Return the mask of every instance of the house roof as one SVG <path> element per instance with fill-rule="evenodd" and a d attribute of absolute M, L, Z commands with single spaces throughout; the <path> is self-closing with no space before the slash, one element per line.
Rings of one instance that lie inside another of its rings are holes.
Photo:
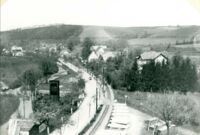
<path fill-rule="evenodd" d="M 167 56 L 165 54 L 167 53 L 163 52 L 149 51 L 150 52 L 145 52 L 140 55 L 140 58 L 144 60 L 151 60 L 155 59 L 159 56 L 162 55 L 167 58 Z"/>
<path fill-rule="evenodd" d="M 104 45 L 94 45 L 96 46 L 91 46 L 90 50 L 91 48 L 91 51 L 98 51 L 100 48 L 105 49 L 108 47 Z"/>
<path fill-rule="evenodd" d="M 11 51 L 16 50 L 22 50 L 22 47 L 18 46 L 12 46 L 11 49 Z"/>
<path fill-rule="evenodd" d="M 110 51 L 108 52 L 104 52 L 102 55 L 102 56 L 105 61 L 109 58 L 114 57 L 116 56 L 116 52 L 112 52 Z"/>

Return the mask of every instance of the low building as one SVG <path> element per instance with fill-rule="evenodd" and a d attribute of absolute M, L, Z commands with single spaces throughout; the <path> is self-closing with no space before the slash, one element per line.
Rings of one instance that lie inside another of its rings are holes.
<path fill-rule="evenodd" d="M 60 57 L 64 58 L 65 57 L 70 57 L 71 56 L 71 52 L 70 54 L 69 52 L 66 48 L 65 50 L 60 51 Z"/>
<path fill-rule="evenodd" d="M 106 52 L 105 52 L 101 55 L 104 61 L 106 61 L 110 58 L 112 58 L 116 57 L 117 53 L 116 52 L 108 51 Z"/>
<path fill-rule="evenodd" d="M 104 53 L 106 48 L 108 47 L 104 46 L 98 45 L 100 46 L 95 45 L 97 46 L 93 46 L 90 48 L 91 52 L 91 53 L 88 58 L 88 62 L 90 62 L 94 60 L 98 60 L 103 53 Z"/>
<path fill-rule="evenodd" d="M 166 53 L 162 52 L 148 51 L 150 52 L 145 52 L 138 56 L 137 57 L 137 62 L 139 70 L 142 70 L 143 65 L 150 63 L 152 61 L 154 61 L 156 63 L 167 63 L 168 59 L 168 57 L 164 54 Z"/>
<path fill-rule="evenodd" d="M 3 54 L 5 56 L 10 54 L 10 51 L 5 48 L 3 48 L 2 52 L 2 56 Z"/>
<path fill-rule="evenodd" d="M 95 60 L 99 60 L 101 58 L 105 61 L 106 61 L 110 58 L 112 58 L 116 57 L 117 53 L 112 51 L 109 51 L 106 46 L 93 46 L 92 45 L 91 50 L 92 51 L 88 58 L 88 62 L 94 61 Z"/>
<path fill-rule="evenodd" d="M 24 49 L 23 51 L 22 47 L 16 46 L 12 46 L 11 49 L 12 56 L 23 56 L 24 54 Z"/>

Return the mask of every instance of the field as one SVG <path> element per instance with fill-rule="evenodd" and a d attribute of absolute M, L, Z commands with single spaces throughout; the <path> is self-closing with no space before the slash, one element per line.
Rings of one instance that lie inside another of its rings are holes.
<path fill-rule="evenodd" d="M 8 120 L 9 120 L 10 116 L 16 111 L 19 105 L 19 100 L 16 96 L 12 95 L 0 95 L 0 109 L 1 107 L 0 112 L 0 126 Z"/>
<path fill-rule="evenodd" d="M 32 68 L 36 68 L 38 65 L 28 57 L 13 57 L 7 56 L 9 57 L 5 56 L 6 57 L 2 56 L 1 56 L 0 59 L 0 81 L 2 81 L 6 83 L 7 85 L 11 85 L 25 70 Z"/>
<path fill-rule="evenodd" d="M 192 37 L 200 32 L 200 27 L 198 26 L 163 26 L 159 27 L 122 27 L 106 27 L 104 28 L 106 32 L 107 32 L 111 35 L 116 38 L 122 38 L 126 39 L 141 38 L 139 39 L 146 38 L 176 38 L 180 40 L 180 39 L 184 39 L 185 40 Z"/>
<path fill-rule="evenodd" d="M 200 109 L 200 93 L 189 93 L 186 95 L 184 95 L 176 93 L 178 98 L 183 102 L 179 104 L 179 107 L 182 107 L 187 110 L 188 109 L 187 113 L 182 113 L 184 112 L 179 113 L 174 117 L 173 122 L 178 125 L 196 132 L 200 132 L 200 113 L 198 109 L 199 107 Z M 115 95 L 115 98 L 120 102 L 125 102 L 125 97 L 123 96 L 127 95 L 128 96 L 127 100 L 127 104 L 131 107 L 135 108 L 150 115 L 157 117 L 161 117 L 154 111 L 152 111 L 154 106 L 156 106 L 158 97 L 163 98 L 164 98 L 164 95 L 159 93 L 153 93 L 133 92 L 129 92 L 116 90 L 114 91 Z M 173 96 L 176 94 L 170 94 L 167 96 Z M 176 110 L 179 111 L 181 110 Z"/>

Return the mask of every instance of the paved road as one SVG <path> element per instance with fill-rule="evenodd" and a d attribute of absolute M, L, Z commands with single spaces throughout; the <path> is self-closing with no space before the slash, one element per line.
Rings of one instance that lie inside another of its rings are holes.
<path fill-rule="evenodd" d="M 91 80 L 88 78 L 93 77 L 85 71 L 86 70 L 81 70 L 82 74 L 82 77 L 86 82 L 85 90 L 86 96 L 82 103 L 76 112 L 72 114 L 72 115 L 70 118 L 70 123 L 65 125 L 60 129 L 58 129 L 51 133 L 51 135 L 58 135 L 63 134 L 61 135 L 66 135 L 70 134 L 71 135 L 75 135 L 82 131 L 83 128 L 87 125 L 94 115 L 95 113 L 96 104 L 95 99 L 97 83 L 95 79 L 93 78 Z M 80 70 L 80 69 L 73 65 L 69 63 L 64 62 L 61 58 L 60 61 L 63 64 L 67 66 L 71 69 L 76 72 L 79 72 Z"/>

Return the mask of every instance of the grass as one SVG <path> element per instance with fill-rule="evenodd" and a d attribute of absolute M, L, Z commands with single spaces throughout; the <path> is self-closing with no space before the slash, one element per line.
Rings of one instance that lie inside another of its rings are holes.
<path fill-rule="evenodd" d="M 0 81 L 2 81 L 6 83 L 7 85 L 11 85 L 25 70 L 32 68 L 37 68 L 38 66 L 34 61 L 30 61 L 30 58 L 28 57 L 17 57 L 5 56 L 1 56 L 0 59 Z"/>
<path fill-rule="evenodd" d="M 9 120 L 10 116 L 16 111 L 18 107 L 20 102 L 18 97 L 17 97 L 13 95 L 0 95 L 0 109 L 1 107 L 0 112 L 0 125 L 4 124 L 5 122 Z"/>
<path fill-rule="evenodd" d="M 177 105 L 179 106 L 176 108 L 180 107 L 183 108 L 187 110 L 187 113 L 183 112 L 180 113 L 175 116 L 174 117 L 173 121 L 176 125 L 183 126 L 183 127 L 191 130 L 196 132 L 200 132 L 200 110 L 198 110 L 200 107 L 200 98 L 199 100 L 200 93 L 189 93 L 186 95 L 179 94 L 176 96 L 180 99 L 181 103 Z M 124 102 L 124 96 L 126 95 L 128 96 L 127 101 L 127 103 L 129 106 L 153 116 L 157 117 L 161 116 L 159 114 L 155 114 L 157 113 L 151 109 L 155 106 L 156 106 L 158 96 L 159 97 L 164 98 L 163 94 L 159 93 L 155 93 L 135 92 L 129 92 L 116 90 L 114 91 L 115 95 L 115 98 L 120 102 Z M 169 94 L 166 96 L 174 96 L 174 92 L 173 94 Z M 176 110 L 179 111 L 181 110 Z"/>

